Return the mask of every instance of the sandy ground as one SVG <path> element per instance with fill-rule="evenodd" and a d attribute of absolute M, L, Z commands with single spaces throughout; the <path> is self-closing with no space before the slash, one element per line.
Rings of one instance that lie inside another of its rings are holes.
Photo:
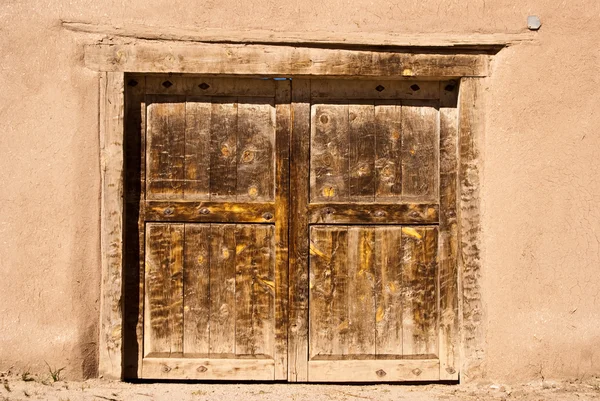
<path fill-rule="evenodd" d="M 371 400 L 383 401 L 394 400 L 428 401 L 439 400 L 463 400 L 467 401 L 486 400 L 567 401 L 600 400 L 600 378 L 596 378 L 567 382 L 543 381 L 511 386 L 498 383 L 484 383 L 464 385 L 319 385 L 293 384 L 214 384 L 150 383 L 134 384 L 97 379 L 80 382 L 74 381 L 53 380 L 50 375 L 42 376 L 5 373 L 0 375 L 3 384 L 0 388 L 0 401 L 19 400 L 76 401 L 82 400 L 99 401 L 127 401 L 138 400 L 142 401 L 165 400 L 255 401 L 304 400 L 316 401 Z"/>

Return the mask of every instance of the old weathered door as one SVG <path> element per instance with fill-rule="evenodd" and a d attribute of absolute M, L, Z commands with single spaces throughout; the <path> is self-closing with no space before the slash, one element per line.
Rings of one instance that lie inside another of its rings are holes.
<path fill-rule="evenodd" d="M 293 212 L 290 282 L 292 286 L 290 325 L 290 379 L 300 381 L 400 381 L 457 379 L 457 351 L 456 210 L 455 203 L 457 138 L 454 87 L 452 83 L 392 81 L 293 80 L 294 119 L 292 164 Z"/>
<path fill-rule="evenodd" d="M 140 206 L 141 257 L 143 269 L 140 276 L 143 315 L 140 320 L 138 377 L 161 379 L 211 379 L 266 380 L 285 379 L 287 370 L 287 339 L 286 304 L 287 300 L 288 172 L 290 101 L 290 80 L 280 80 L 199 78 L 176 76 L 149 76 L 136 83 L 141 109 L 142 142 Z"/>

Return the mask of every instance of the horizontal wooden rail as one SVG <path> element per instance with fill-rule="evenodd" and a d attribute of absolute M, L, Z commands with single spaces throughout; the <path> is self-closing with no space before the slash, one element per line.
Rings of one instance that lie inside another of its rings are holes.
<path fill-rule="evenodd" d="M 172 379 L 181 380 L 185 379 L 202 380 L 258 380 L 265 381 L 274 379 L 274 360 L 270 359 L 207 359 L 203 360 L 199 359 L 173 358 L 144 358 L 142 361 L 142 377 L 145 379 Z"/>
<path fill-rule="evenodd" d="M 168 222 L 192 222 L 215 223 L 275 223 L 275 206 L 274 202 L 256 203 L 205 202 L 197 201 L 145 201 L 142 205 L 143 220 L 147 221 Z"/>
<path fill-rule="evenodd" d="M 439 205 L 427 203 L 383 204 L 385 203 L 373 204 L 347 203 L 318 203 L 320 204 L 309 204 L 309 223 L 314 224 L 435 224 L 439 222 Z"/>

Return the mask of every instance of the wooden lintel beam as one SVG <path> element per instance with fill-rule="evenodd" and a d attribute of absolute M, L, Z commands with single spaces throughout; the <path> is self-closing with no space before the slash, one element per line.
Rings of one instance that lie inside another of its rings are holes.
<path fill-rule="evenodd" d="M 177 44 L 158 42 L 123 45 L 95 44 L 85 46 L 85 64 L 88 68 L 99 71 L 109 71 L 151 73 L 184 73 L 243 76 L 251 75 L 270 76 L 295 76 L 299 77 L 322 76 L 337 77 L 432 78 L 482 77 L 488 75 L 489 54 L 449 54 L 388 52 L 264 45 L 246 45 L 190 43 Z"/>

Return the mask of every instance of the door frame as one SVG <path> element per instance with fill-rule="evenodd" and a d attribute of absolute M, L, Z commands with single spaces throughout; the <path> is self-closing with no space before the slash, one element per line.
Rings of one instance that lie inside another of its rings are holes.
<path fill-rule="evenodd" d="M 481 159 L 479 151 L 484 132 L 482 89 L 483 81 L 489 74 L 490 53 L 486 47 L 476 46 L 466 51 L 433 48 L 421 53 L 419 47 L 412 52 L 341 49 L 266 45 L 256 45 L 147 42 L 121 45 L 97 44 L 85 46 L 84 58 L 86 67 L 99 72 L 99 122 L 101 186 L 101 262 L 102 276 L 100 301 L 99 356 L 99 374 L 106 378 L 123 379 L 124 278 L 123 273 L 124 197 L 124 140 L 125 92 L 129 73 L 183 73 L 228 76 L 353 78 L 418 79 L 436 80 L 455 79 L 459 86 L 458 111 L 458 186 L 457 190 L 458 248 L 458 350 L 460 365 L 452 368 L 442 380 L 463 380 L 478 368 L 483 358 L 484 331 L 481 287 L 480 202 Z M 298 334 L 299 328 L 289 317 L 291 323 L 288 335 L 288 381 L 307 381 L 303 363 L 306 344 Z M 293 132 L 304 132 L 303 121 L 308 121 L 310 107 L 306 99 L 292 95 L 291 111 Z M 302 310 L 295 297 L 290 297 L 289 311 Z M 290 274 L 290 286 L 295 281 Z"/>

